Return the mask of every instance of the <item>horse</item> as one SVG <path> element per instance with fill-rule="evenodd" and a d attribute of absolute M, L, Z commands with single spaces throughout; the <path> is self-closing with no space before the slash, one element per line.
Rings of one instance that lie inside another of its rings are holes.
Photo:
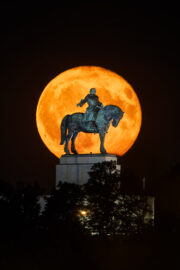
<path fill-rule="evenodd" d="M 93 134 L 99 133 L 100 141 L 100 151 L 103 155 L 107 153 L 104 147 L 104 142 L 105 136 L 109 128 L 111 121 L 113 127 L 116 127 L 123 116 L 124 112 L 117 106 L 111 105 L 107 105 L 99 110 L 97 114 L 97 116 L 95 122 L 93 122 L 93 129 L 92 127 L 92 123 L 87 122 L 83 121 L 84 115 L 83 113 L 75 113 L 71 115 L 67 115 L 62 119 L 61 124 L 61 140 L 60 145 L 61 145 L 65 144 L 64 149 L 65 153 L 70 156 L 69 147 L 69 142 L 71 138 L 71 152 L 75 154 L 78 154 L 76 150 L 75 143 L 75 141 L 79 132 L 90 133 L 95 133 Z"/>

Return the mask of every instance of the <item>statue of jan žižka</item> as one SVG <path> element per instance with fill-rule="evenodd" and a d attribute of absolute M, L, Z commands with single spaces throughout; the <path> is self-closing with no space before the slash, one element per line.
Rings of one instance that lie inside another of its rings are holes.
<path fill-rule="evenodd" d="M 103 107 L 103 104 L 99 100 L 98 96 L 96 94 L 96 88 L 91 88 L 89 94 L 76 105 L 82 107 L 85 103 L 89 103 L 85 114 L 81 113 L 75 113 L 71 115 L 67 115 L 62 119 L 61 126 L 61 145 L 65 144 L 64 150 L 66 154 L 70 154 L 68 147 L 71 138 L 71 152 L 77 155 L 77 151 L 75 147 L 75 140 L 79 132 L 92 133 L 99 133 L 101 143 L 100 144 L 100 152 L 104 154 L 106 153 L 104 146 L 104 142 L 105 136 L 109 128 L 111 122 L 114 127 L 118 127 L 117 126 L 124 113 L 118 106 L 110 105 Z"/>

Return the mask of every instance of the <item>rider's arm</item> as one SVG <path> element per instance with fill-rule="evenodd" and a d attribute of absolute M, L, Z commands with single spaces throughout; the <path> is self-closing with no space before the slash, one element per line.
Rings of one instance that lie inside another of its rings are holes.
<path fill-rule="evenodd" d="M 81 99 L 80 103 L 79 103 L 76 105 L 82 107 L 87 101 L 87 96 L 83 99 Z"/>

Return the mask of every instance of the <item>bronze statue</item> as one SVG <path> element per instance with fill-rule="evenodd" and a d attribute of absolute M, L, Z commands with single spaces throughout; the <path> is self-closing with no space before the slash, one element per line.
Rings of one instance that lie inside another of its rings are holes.
<path fill-rule="evenodd" d="M 99 133 L 101 143 L 100 146 L 100 152 L 104 154 L 106 153 L 104 146 L 104 142 L 105 136 L 109 128 L 111 121 L 113 126 L 117 127 L 118 124 L 124 113 L 118 106 L 110 105 L 103 107 L 102 103 L 99 100 L 98 96 L 96 96 L 96 89 L 91 87 L 89 94 L 76 105 L 79 106 L 83 106 L 87 102 L 89 106 L 88 107 L 85 114 L 81 113 L 75 113 L 71 115 L 66 115 L 63 119 L 61 123 L 61 145 L 65 144 L 64 150 L 66 154 L 70 154 L 68 147 L 71 138 L 71 149 L 72 153 L 77 154 L 75 146 L 75 140 L 79 132 L 92 133 Z"/>

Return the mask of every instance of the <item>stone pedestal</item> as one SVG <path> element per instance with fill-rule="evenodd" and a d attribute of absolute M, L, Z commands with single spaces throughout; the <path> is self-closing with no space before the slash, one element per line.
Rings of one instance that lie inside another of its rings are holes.
<path fill-rule="evenodd" d="M 60 159 L 60 164 L 56 166 L 56 186 L 57 186 L 59 182 L 64 182 L 73 183 L 77 184 L 82 185 L 88 182 L 89 177 L 88 173 L 91 169 L 94 164 L 96 163 L 100 163 L 106 161 L 115 161 L 117 164 L 117 157 L 116 155 L 106 154 L 105 155 L 101 154 L 83 154 L 81 155 L 63 155 Z M 116 167 L 120 174 L 120 165 L 116 165 Z"/>

